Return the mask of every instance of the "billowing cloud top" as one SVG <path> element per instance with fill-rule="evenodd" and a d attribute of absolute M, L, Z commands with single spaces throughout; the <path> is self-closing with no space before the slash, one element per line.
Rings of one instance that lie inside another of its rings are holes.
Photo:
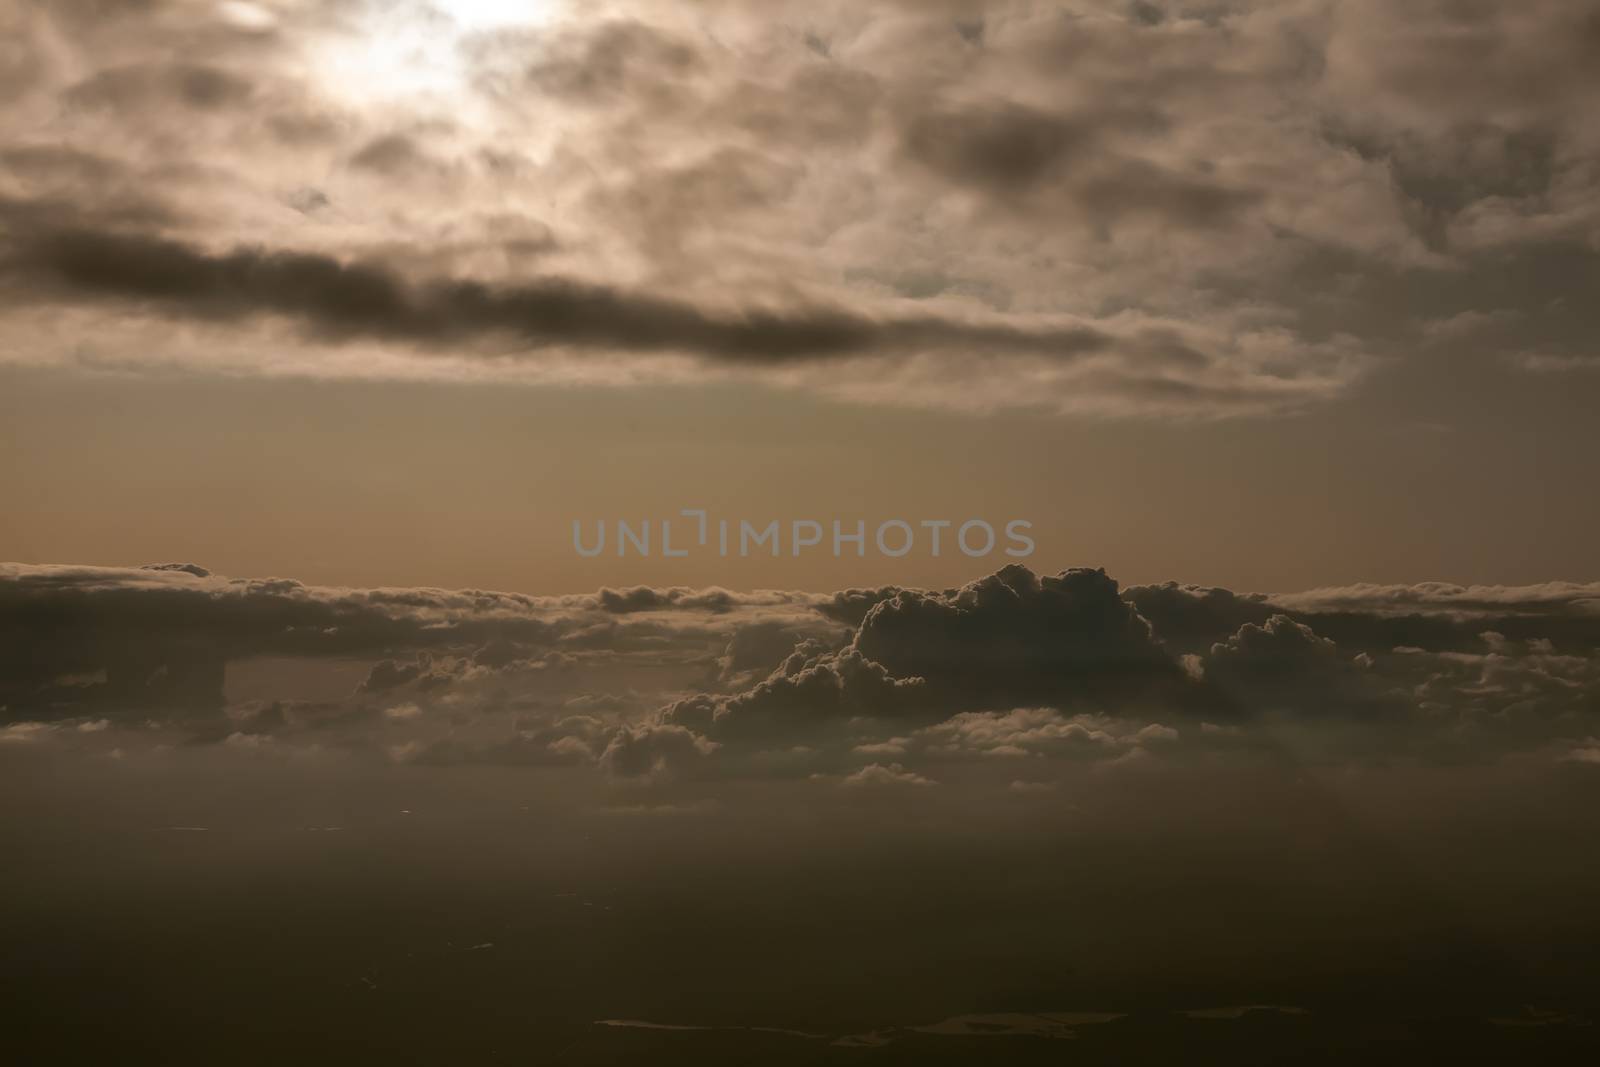
<path fill-rule="evenodd" d="M 589 765 L 614 783 L 672 783 L 733 776 L 805 777 L 852 788 L 937 784 L 942 764 L 1017 758 L 1035 784 L 1061 761 L 1122 762 L 1131 758 L 1293 760 L 1332 764 L 1367 760 L 1591 762 L 1600 728 L 1600 587 L 1577 585 L 1472 590 L 1435 583 L 1403 588 L 1362 586 L 1274 597 L 1174 584 L 1122 588 L 1101 569 L 1038 575 L 1016 564 L 951 591 L 887 588 L 826 595 L 641 587 L 562 597 L 429 589 L 331 589 L 281 579 L 229 580 L 189 563 L 134 569 L 7 565 L 0 572 L 0 723 L 5 741 L 103 750 L 187 742 L 241 745 L 286 753 L 333 746 L 396 762 Z"/>
<path fill-rule="evenodd" d="M 742 379 L 862 401 L 941 407 L 1209 417 L 1299 409 L 1341 394 L 1385 361 L 1444 346 L 1495 351 L 1526 372 L 1562 373 L 1591 367 L 1600 144 L 1590 117 L 1600 99 L 1600 23 L 1585 5 L 1552 0 L 1506 5 L 1338 0 L 1217 4 L 1123 2 L 642 3 L 498 5 L 400 0 L 147 0 L 125 4 L 11 0 L 0 12 L 0 353 L 20 363 L 203 367 L 235 374 L 607 383 Z"/>

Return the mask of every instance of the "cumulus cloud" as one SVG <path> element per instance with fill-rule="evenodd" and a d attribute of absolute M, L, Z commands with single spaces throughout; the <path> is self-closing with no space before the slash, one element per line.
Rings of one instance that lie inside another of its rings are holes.
<path fill-rule="evenodd" d="M 788 736 L 806 737 L 828 724 L 856 718 L 900 718 L 937 715 L 935 704 L 924 694 L 924 680 L 919 677 L 898 677 L 852 648 L 837 654 L 824 654 L 795 663 L 793 657 L 767 679 L 748 690 L 729 697 L 699 696 L 680 701 L 665 710 L 664 721 L 687 725 L 721 739 L 766 743 Z"/>
<path fill-rule="evenodd" d="M 831 595 L 644 587 L 565 597 L 428 589 L 329 589 L 281 579 L 234 580 L 190 564 L 134 569 L 7 565 L 0 574 L 7 638 L 0 664 L 0 716 L 9 742 L 34 748 L 271 741 L 263 757 L 336 747 L 406 764 L 590 768 L 607 781 L 668 789 L 746 776 L 876 785 L 1012 765 L 1006 781 L 1051 782 L 1043 768 L 1067 764 L 1160 766 L 1196 759 L 1328 761 L 1394 758 L 1463 761 L 1526 757 L 1581 765 L 1600 724 L 1600 643 L 1586 585 L 1475 589 L 1435 584 L 1267 595 L 1169 583 L 1123 589 L 1102 570 L 1081 568 L 1041 575 L 1015 565 L 951 590 L 885 589 Z"/>
<path fill-rule="evenodd" d="M 720 746 L 684 727 L 670 724 L 642 724 L 621 727 L 612 737 L 600 757 L 601 766 L 619 778 L 634 779 L 644 778 L 659 780 L 690 772 L 715 751 Z"/>
<path fill-rule="evenodd" d="M 815 729 L 819 720 L 885 719 L 902 723 L 932 722 L 964 710 L 1036 704 L 1071 705 L 1193 699 L 1187 676 L 1155 640 L 1148 624 L 1118 594 L 1117 584 L 1102 571 L 1076 570 L 1040 577 L 1018 564 L 956 590 L 936 593 L 902 589 L 872 601 L 843 650 L 817 645 L 800 647 L 767 678 L 746 691 L 729 696 L 702 695 L 682 700 L 665 710 L 665 721 L 684 724 L 717 738 L 749 742 Z M 818 607 L 827 614 L 838 614 L 836 601 Z"/>
<path fill-rule="evenodd" d="M 1380 692 L 1371 687 L 1366 658 L 1354 658 L 1341 651 L 1335 642 L 1317 635 L 1310 627 L 1285 615 L 1274 615 L 1261 625 L 1246 623 L 1224 642 L 1216 644 L 1202 662 L 1204 676 L 1225 698 L 1252 713 L 1310 715 L 1322 714 L 1355 715 L 1381 711 Z"/>
<path fill-rule="evenodd" d="M 1133 700 L 1183 684 L 1170 656 L 1158 646 L 1147 621 L 1119 596 L 1117 583 L 1101 570 L 1077 569 L 1040 577 L 1021 565 L 1013 565 L 955 591 L 953 595 L 903 591 L 875 605 L 862 619 L 851 647 L 900 676 L 924 677 L 951 707 L 963 707 Z"/>

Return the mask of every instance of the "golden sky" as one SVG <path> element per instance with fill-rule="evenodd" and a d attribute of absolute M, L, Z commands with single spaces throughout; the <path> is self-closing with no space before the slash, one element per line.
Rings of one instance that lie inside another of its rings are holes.
<path fill-rule="evenodd" d="M 1173 577 L 1276 590 L 1361 580 L 1532 581 L 1594 574 L 1595 332 L 1600 151 L 1595 19 L 1558 0 L 1507 7 L 1308 0 L 1216 10 L 1131 3 L 475 3 L 414 0 L 4 4 L 0 162 L 0 559 L 118 564 L 190 559 L 229 573 L 572 592 L 618 581 L 824 588 L 887 581 L 953 585 L 988 567 L 963 558 L 575 559 L 571 520 L 659 519 L 698 505 L 735 519 L 1031 521 L 1039 567 L 1103 564 L 1136 581 Z"/>

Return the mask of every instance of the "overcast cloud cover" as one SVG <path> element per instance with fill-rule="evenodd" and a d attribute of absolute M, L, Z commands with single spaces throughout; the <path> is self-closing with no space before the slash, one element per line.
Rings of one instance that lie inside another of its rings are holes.
<path fill-rule="evenodd" d="M 1305 409 L 1423 351 L 1487 352 L 1525 374 L 1592 374 L 1600 163 L 1600 17 L 1585 3 L 1325 0 L 1219 3 L 680 3 L 535 4 L 520 26 L 483 4 L 428 5 L 420 0 L 9 2 L 1 6 L 0 323 L 8 362 L 132 370 L 199 366 L 232 374 L 610 383 L 747 379 L 858 400 L 973 410 L 1021 407 L 1102 415 L 1223 416 Z"/>

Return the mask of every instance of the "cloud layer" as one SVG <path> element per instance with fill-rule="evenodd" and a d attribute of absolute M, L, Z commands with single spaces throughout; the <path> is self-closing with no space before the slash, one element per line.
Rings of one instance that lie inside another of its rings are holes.
<path fill-rule="evenodd" d="M 1599 98 L 1594 20 L 1578 6 L 1550 0 L 1516 6 L 1323 0 L 1213 6 L 1176 3 L 676 4 L 553 5 L 538 26 L 470 24 L 427 2 L 47 4 L 21 0 L 5 9 L 5 137 L 0 146 L 0 325 L 11 361 L 141 370 L 157 366 L 252 374 L 606 383 L 747 380 L 866 402 L 978 410 L 1015 407 L 1101 415 L 1228 416 L 1300 409 L 1339 396 L 1394 361 L 1445 348 L 1502 361 L 1508 372 L 1564 373 L 1590 365 L 1600 146 L 1586 118 Z"/>
<path fill-rule="evenodd" d="M 1044 790 L 1064 768 L 1221 760 L 1342 766 L 1377 761 L 1590 764 L 1600 726 L 1600 621 L 1594 585 L 1469 589 L 1435 583 L 1270 596 L 1171 584 L 1123 589 L 1100 569 L 1040 575 L 1014 565 L 950 591 L 884 588 L 825 595 L 642 587 L 563 597 L 426 589 L 331 590 L 281 579 L 231 580 L 190 564 L 131 569 L 7 565 L 0 574 L 0 617 L 7 620 L 0 680 L 5 742 L 101 752 L 184 742 L 238 746 L 285 755 L 334 747 L 383 762 L 587 767 L 614 785 L 675 788 L 685 783 L 777 778 L 848 787 L 934 786 L 949 769 L 1011 761 L 1019 791 Z"/>

